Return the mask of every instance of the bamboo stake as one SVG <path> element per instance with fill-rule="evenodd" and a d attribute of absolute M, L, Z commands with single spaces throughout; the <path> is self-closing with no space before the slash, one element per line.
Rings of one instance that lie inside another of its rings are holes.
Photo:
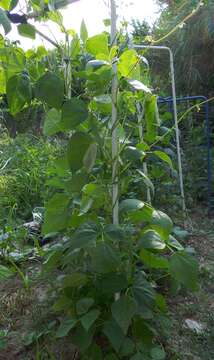
<path fill-rule="evenodd" d="M 118 198 L 119 194 L 118 177 L 118 147 L 117 124 L 117 96 L 118 86 L 117 71 L 117 67 L 116 62 L 113 61 L 113 76 L 111 93 L 112 99 L 112 121 L 111 125 L 112 131 L 112 163 L 113 161 L 112 168 L 112 203 L 113 211 L 112 209 L 113 224 L 118 225 L 119 223 L 119 202 Z M 117 42 L 116 37 L 117 30 L 116 25 L 117 24 L 116 5 L 115 0 L 110 0 L 111 8 L 111 46 L 115 46 Z"/>

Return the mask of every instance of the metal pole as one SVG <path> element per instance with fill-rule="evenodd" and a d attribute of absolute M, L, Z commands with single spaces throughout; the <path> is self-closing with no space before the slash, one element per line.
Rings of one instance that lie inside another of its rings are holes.
<path fill-rule="evenodd" d="M 177 110 L 176 95 L 175 84 L 174 65 L 173 54 L 170 48 L 169 47 L 161 46 L 133 45 L 134 48 L 140 50 L 140 49 L 163 50 L 169 52 L 170 58 L 170 69 L 171 77 L 172 91 L 173 103 L 174 121 L 175 125 L 176 141 L 177 152 L 178 166 L 179 177 L 180 191 L 182 202 L 182 208 L 183 212 L 186 212 L 185 197 L 184 193 L 183 174 L 182 166 L 181 153 L 180 142 L 179 131 L 177 115 Z"/>

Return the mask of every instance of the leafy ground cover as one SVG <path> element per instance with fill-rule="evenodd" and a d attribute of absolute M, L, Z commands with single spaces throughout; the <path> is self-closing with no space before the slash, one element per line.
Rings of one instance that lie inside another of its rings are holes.
<path fill-rule="evenodd" d="M 53 330 L 58 320 L 52 311 L 52 300 L 53 292 L 47 284 L 41 273 L 40 256 L 34 254 L 21 267 L 24 274 L 28 276 L 31 286 L 27 291 L 23 286 L 23 282 L 18 275 L 0 283 L 0 345 L 1 349 L 0 360 L 13 359 L 21 360 L 40 359 L 57 359 L 68 360 L 77 358 L 72 342 L 72 336 L 56 339 L 53 335 Z M 214 290 L 213 284 L 214 276 L 214 233 L 213 229 L 214 221 L 206 218 L 203 214 L 205 209 L 198 209 L 192 216 L 192 229 L 186 241 L 190 249 L 195 249 L 200 265 L 200 284 L 199 291 L 193 295 L 183 291 L 174 298 L 172 294 L 168 299 L 170 322 L 166 317 L 161 341 L 165 347 L 168 360 L 212 360 L 214 356 L 213 342 L 214 338 L 214 318 L 213 314 L 214 306 L 213 298 Z M 191 320 L 193 324 L 198 324 L 199 330 L 191 328 L 187 320 Z"/>

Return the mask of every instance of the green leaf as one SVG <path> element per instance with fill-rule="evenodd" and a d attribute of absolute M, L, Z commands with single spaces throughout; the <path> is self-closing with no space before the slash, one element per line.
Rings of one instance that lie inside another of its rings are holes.
<path fill-rule="evenodd" d="M 72 40 L 71 42 L 70 49 L 70 54 L 72 59 L 76 58 L 79 54 L 80 56 L 80 40 L 78 36 L 79 35 L 75 35 Z"/>
<path fill-rule="evenodd" d="M 61 113 L 55 109 L 50 109 L 46 114 L 43 130 L 44 135 L 49 136 L 51 136 L 61 131 Z"/>
<path fill-rule="evenodd" d="M 12 115 L 14 115 L 21 111 L 23 109 L 25 105 L 30 103 L 32 96 L 32 92 L 31 87 L 30 80 L 28 76 L 22 73 L 13 76 L 8 80 L 6 88 L 7 95 L 7 99 L 9 104 L 9 108 Z"/>
<path fill-rule="evenodd" d="M 71 170 L 76 171 L 83 167 L 83 163 L 84 157 L 91 143 L 93 143 L 93 139 L 87 134 L 80 132 L 76 132 L 70 139 L 69 141 L 67 155 L 68 155 L 68 159 Z"/>
<path fill-rule="evenodd" d="M 66 319 L 62 321 L 56 333 L 56 337 L 59 338 L 61 338 L 67 336 L 71 329 L 73 329 L 76 325 L 78 320 L 76 319 Z"/>
<path fill-rule="evenodd" d="M 49 72 L 48 72 L 44 75 L 37 81 L 35 91 L 36 97 L 40 100 L 47 103 L 49 106 L 57 109 L 61 108 L 62 103 L 64 95 L 64 83 L 62 79 L 53 73 Z"/>
<path fill-rule="evenodd" d="M 11 269 L 2 265 L 0 265 L 0 281 L 6 279 L 7 279 L 12 276 L 14 275 L 14 271 Z"/>
<path fill-rule="evenodd" d="M 155 304 L 155 300 L 156 294 L 150 283 L 147 281 L 143 273 L 139 272 L 135 277 L 134 283 L 133 286 L 133 294 L 136 302 L 138 306 L 138 311 L 143 314 L 145 313 L 145 310 L 153 308 Z"/>
<path fill-rule="evenodd" d="M 5 35 L 7 35 L 11 30 L 12 29 L 11 24 L 7 16 L 5 11 L 0 8 L 0 25 L 2 25 L 4 29 Z"/>
<path fill-rule="evenodd" d="M 91 308 L 94 303 L 94 299 L 92 298 L 83 298 L 79 300 L 76 304 L 76 310 L 78 315 L 81 315 L 86 313 Z"/>
<path fill-rule="evenodd" d="M 105 360 L 118 360 L 118 358 L 115 354 L 111 353 L 112 354 L 108 354 L 104 359 Z"/>
<path fill-rule="evenodd" d="M 113 317 L 121 328 L 123 330 L 124 334 L 126 334 L 131 323 L 133 317 L 136 313 L 137 309 L 136 303 L 133 298 L 132 298 L 127 295 L 122 295 L 119 300 L 118 300 L 112 304 L 111 309 Z"/>
<path fill-rule="evenodd" d="M 140 253 L 140 257 L 141 259 L 147 267 L 153 268 L 156 269 L 168 269 L 169 267 L 169 263 L 167 258 L 161 257 L 156 255 L 149 251 L 143 249 Z"/>
<path fill-rule="evenodd" d="M 62 126 L 64 130 L 71 130 L 75 129 L 75 127 L 79 125 L 87 119 L 88 115 L 87 105 L 81 99 L 77 98 L 71 98 L 64 103 L 62 107 Z"/>
<path fill-rule="evenodd" d="M 90 144 L 84 156 L 83 161 L 84 166 L 86 169 L 89 174 L 93 168 L 94 164 L 95 164 L 97 153 L 97 144 L 93 143 L 91 144 Z"/>
<path fill-rule="evenodd" d="M 126 159 L 133 162 L 133 161 L 137 161 L 142 159 L 143 158 L 145 154 L 144 152 L 139 150 L 135 147 L 131 146 L 127 146 L 124 151 L 124 155 Z"/>
<path fill-rule="evenodd" d="M 129 338 L 125 338 L 125 339 L 122 345 L 120 352 L 121 356 L 124 357 L 124 356 L 126 357 L 132 355 L 135 349 L 135 345 L 133 341 Z"/>
<path fill-rule="evenodd" d="M 82 316 L 80 320 L 82 325 L 87 332 L 88 332 L 88 331 L 97 319 L 99 317 L 100 313 L 100 311 L 96 309 L 92 309 L 92 310 L 88 312 L 88 313 L 83 316 Z"/>
<path fill-rule="evenodd" d="M 120 56 L 118 64 L 118 71 L 122 77 L 125 77 L 131 79 L 140 80 L 140 72 L 138 55 L 136 51 L 134 50 L 127 50 Z"/>
<path fill-rule="evenodd" d="M 143 208 L 145 204 L 145 203 L 139 200 L 135 199 L 125 199 L 127 200 L 123 200 L 120 204 L 120 211 L 121 213 L 125 212 L 129 212 L 139 210 Z"/>
<path fill-rule="evenodd" d="M 167 241 L 167 244 L 171 247 L 175 249 L 180 251 L 184 250 L 184 247 L 171 235 L 169 235 L 169 237 Z"/>
<path fill-rule="evenodd" d="M 103 333 L 105 334 L 112 346 L 115 350 L 118 353 L 124 341 L 125 337 L 122 331 L 120 326 L 113 320 L 109 321 L 106 321 L 104 324 Z"/>
<path fill-rule="evenodd" d="M 42 232 L 45 234 L 61 231 L 61 230 L 65 229 L 68 223 L 68 219 L 69 215 L 68 208 L 70 201 L 70 200 L 66 194 L 62 193 L 57 193 L 50 199 L 46 206 L 45 217 L 44 224 L 42 228 Z"/>
<path fill-rule="evenodd" d="M 85 226 L 86 227 L 77 230 L 72 238 L 71 237 L 70 245 L 73 250 L 79 248 L 79 249 L 83 248 L 87 246 L 92 242 L 95 241 L 98 235 L 98 233 L 92 228 Z"/>
<path fill-rule="evenodd" d="M 92 265 L 93 270 L 98 273 L 103 274 L 111 273 L 112 272 L 116 271 L 120 263 L 120 259 L 118 254 L 114 249 L 114 248 L 107 244 L 103 243 L 99 243 L 96 247 L 90 250 L 91 259 Z"/>
<path fill-rule="evenodd" d="M 96 35 L 88 39 L 86 43 L 86 49 L 88 52 L 96 57 L 97 57 L 97 55 L 103 54 L 108 56 L 109 55 L 108 42 L 108 38 L 107 34 L 106 34 L 102 33 L 104 34 Z"/>
<path fill-rule="evenodd" d="M 145 231 L 144 231 L 139 241 L 139 245 L 145 249 L 163 250 L 166 246 L 166 245 L 161 239 L 160 235 L 154 230 L 147 230 Z"/>
<path fill-rule="evenodd" d="M 198 288 L 198 263 L 195 259 L 195 258 L 188 254 L 183 251 L 176 252 L 178 253 L 173 254 L 171 258 L 170 259 L 170 272 L 172 277 L 181 284 L 185 286 L 187 288 L 195 292 Z"/>
<path fill-rule="evenodd" d="M 93 331 L 91 331 L 89 330 L 88 332 L 83 328 L 81 324 L 79 324 L 75 332 L 72 336 L 72 343 L 77 346 L 81 354 L 82 353 L 83 353 L 88 349 L 92 342 L 93 336 Z"/>
<path fill-rule="evenodd" d="M 152 360 L 164 360 L 166 358 L 166 354 L 163 348 L 159 346 L 157 346 L 153 347 L 153 348 L 150 353 L 151 353 Z"/>
<path fill-rule="evenodd" d="M 57 301 L 55 302 L 53 306 L 53 310 L 56 312 L 60 312 L 68 310 L 72 308 L 72 300 L 68 297 L 64 296 L 60 296 L 62 297 L 59 297 Z"/>
<path fill-rule="evenodd" d="M 82 20 L 80 30 L 80 37 L 84 44 L 87 40 L 88 38 L 88 33 L 85 22 L 86 21 Z"/>
<path fill-rule="evenodd" d="M 19 35 L 33 39 L 35 39 L 36 31 L 35 27 L 33 25 L 29 24 L 19 24 L 17 28 L 18 28 L 18 31 Z"/>
<path fill-rule="evenodd" d="M 152 153 L 157 156 L 160 159 L 165 162 L 172 168 L 173 168 L 173 166 L 171 158 L 170 159 L 169 155 L 162 151 L 157 150 Z"/>
<path fill-rule="evenodd" d="M 99 280 L 98 280 L 96 286 L 97 284 L 98 291 L 103 294 L 110 295 L 114 295 L 114 294 L 127 289 L 128 285 L 128 283 L 127 278 L 125 274 L 121 274 L 111 273 L 104 276 Z"/>
<path fill-rule="evenodd" d="M 63 286 L 66 287 L 78 287 L 82 286 L 86 284 L 88 280 L 87 276 L 85 274 L 78 272 L 76 272 L 66 276 L 65 277 L 63 281 Z"/>
<path fill-rule="evenodd" d="M 157 230 L 161 229 L 163 234 L 163 236 L 168 237 L 171 232 L 172 232 L 173 226 L 172 220 L 171 220 L 169 216 L 161 211 L 154 210 L 152 216 L 151 224 L 155 226 L 153 227 L 157 227 Z M 160 233 L 159 230 L 158 232 Z"/>
<path fill-rule="evenodd" d="M 45 272 L 46 271 L 50 271 L 54 268 L 56 268 L 59 263 L 62 256 L 63 251 L 61 247 L 59 246 L 60 247 L 53 250 L 52 250 L 46 259 L 43 264 Z"/>
<path fill-rule="evenodd" d="M 141 175 L 143 181 L 147 187 L 151 189 L 153 196 L 155 191 L 155 190 L 154 186 L 152 182 L 149 178 L 145 173 L 138 169 L 137 168 L 137 172 Z"/>

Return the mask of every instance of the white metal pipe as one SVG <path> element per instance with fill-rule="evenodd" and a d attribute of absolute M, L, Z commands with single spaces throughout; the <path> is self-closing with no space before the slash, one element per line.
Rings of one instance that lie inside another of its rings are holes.
<path fill-rule="evenodd" d="M 143 141 L 143 129 L 142 122 L 144 115 L 144 106 L 141 112 L 140 104 L 138 102 L 136 105 L 137 109 L 138 125 L 139 135 L 140 141 Z M 148 176 L 148 170 L 146 161 L 144 159 L 143 166 L 143 170 L 145 175 Z M 149 187 L 147 187 L 147 199 L 148 203 L 151 203 L 151 192 Z"/>
<path fill-rule="evenodd" d="M 180 140 L 178 123 L 177 112 L 176 94 L 175 81 L 174 62 L 172 50 L 168 47 L 164 46 L 160 46 L 140 45 L 134 45 L 133 43 L 133 47 L 138 50 L 144 49 L 159 50 L 164 50 L 168 52 L 169 52 L 170 60 L 170 71 L 171 79 L 172 91 L 173 105 L 174 121 L 175 125 L 176 141 L 177 152 L 178 166 L 179 177 L 180 191 L 182 202 L 182 208 L 184 212 L 186 211 L 185 198 L 184 192 L 183 175 L 182 164 L 181 155 Z"/>
<path fill-rule="evenodd" d="M 113 74 L 111 95 L 112 97 L 112 124 L 111 122 L 112 130 L 112 203 L 113 211 L 112 209 L 113 224 L 118 225 L 119 223 L 119 196 L 118 173 L 118 146 L 117 123 L 117 95 L 118 87 L 117 70 L 117 66 L 116 61 L 113 61 Z M 111 0 L 110 5 L 111 3 L 111 46 L 116 45 L 117 41 L 116 42 L 117 28 L 117 22 L 116 5 L 115 0 Z"/>

